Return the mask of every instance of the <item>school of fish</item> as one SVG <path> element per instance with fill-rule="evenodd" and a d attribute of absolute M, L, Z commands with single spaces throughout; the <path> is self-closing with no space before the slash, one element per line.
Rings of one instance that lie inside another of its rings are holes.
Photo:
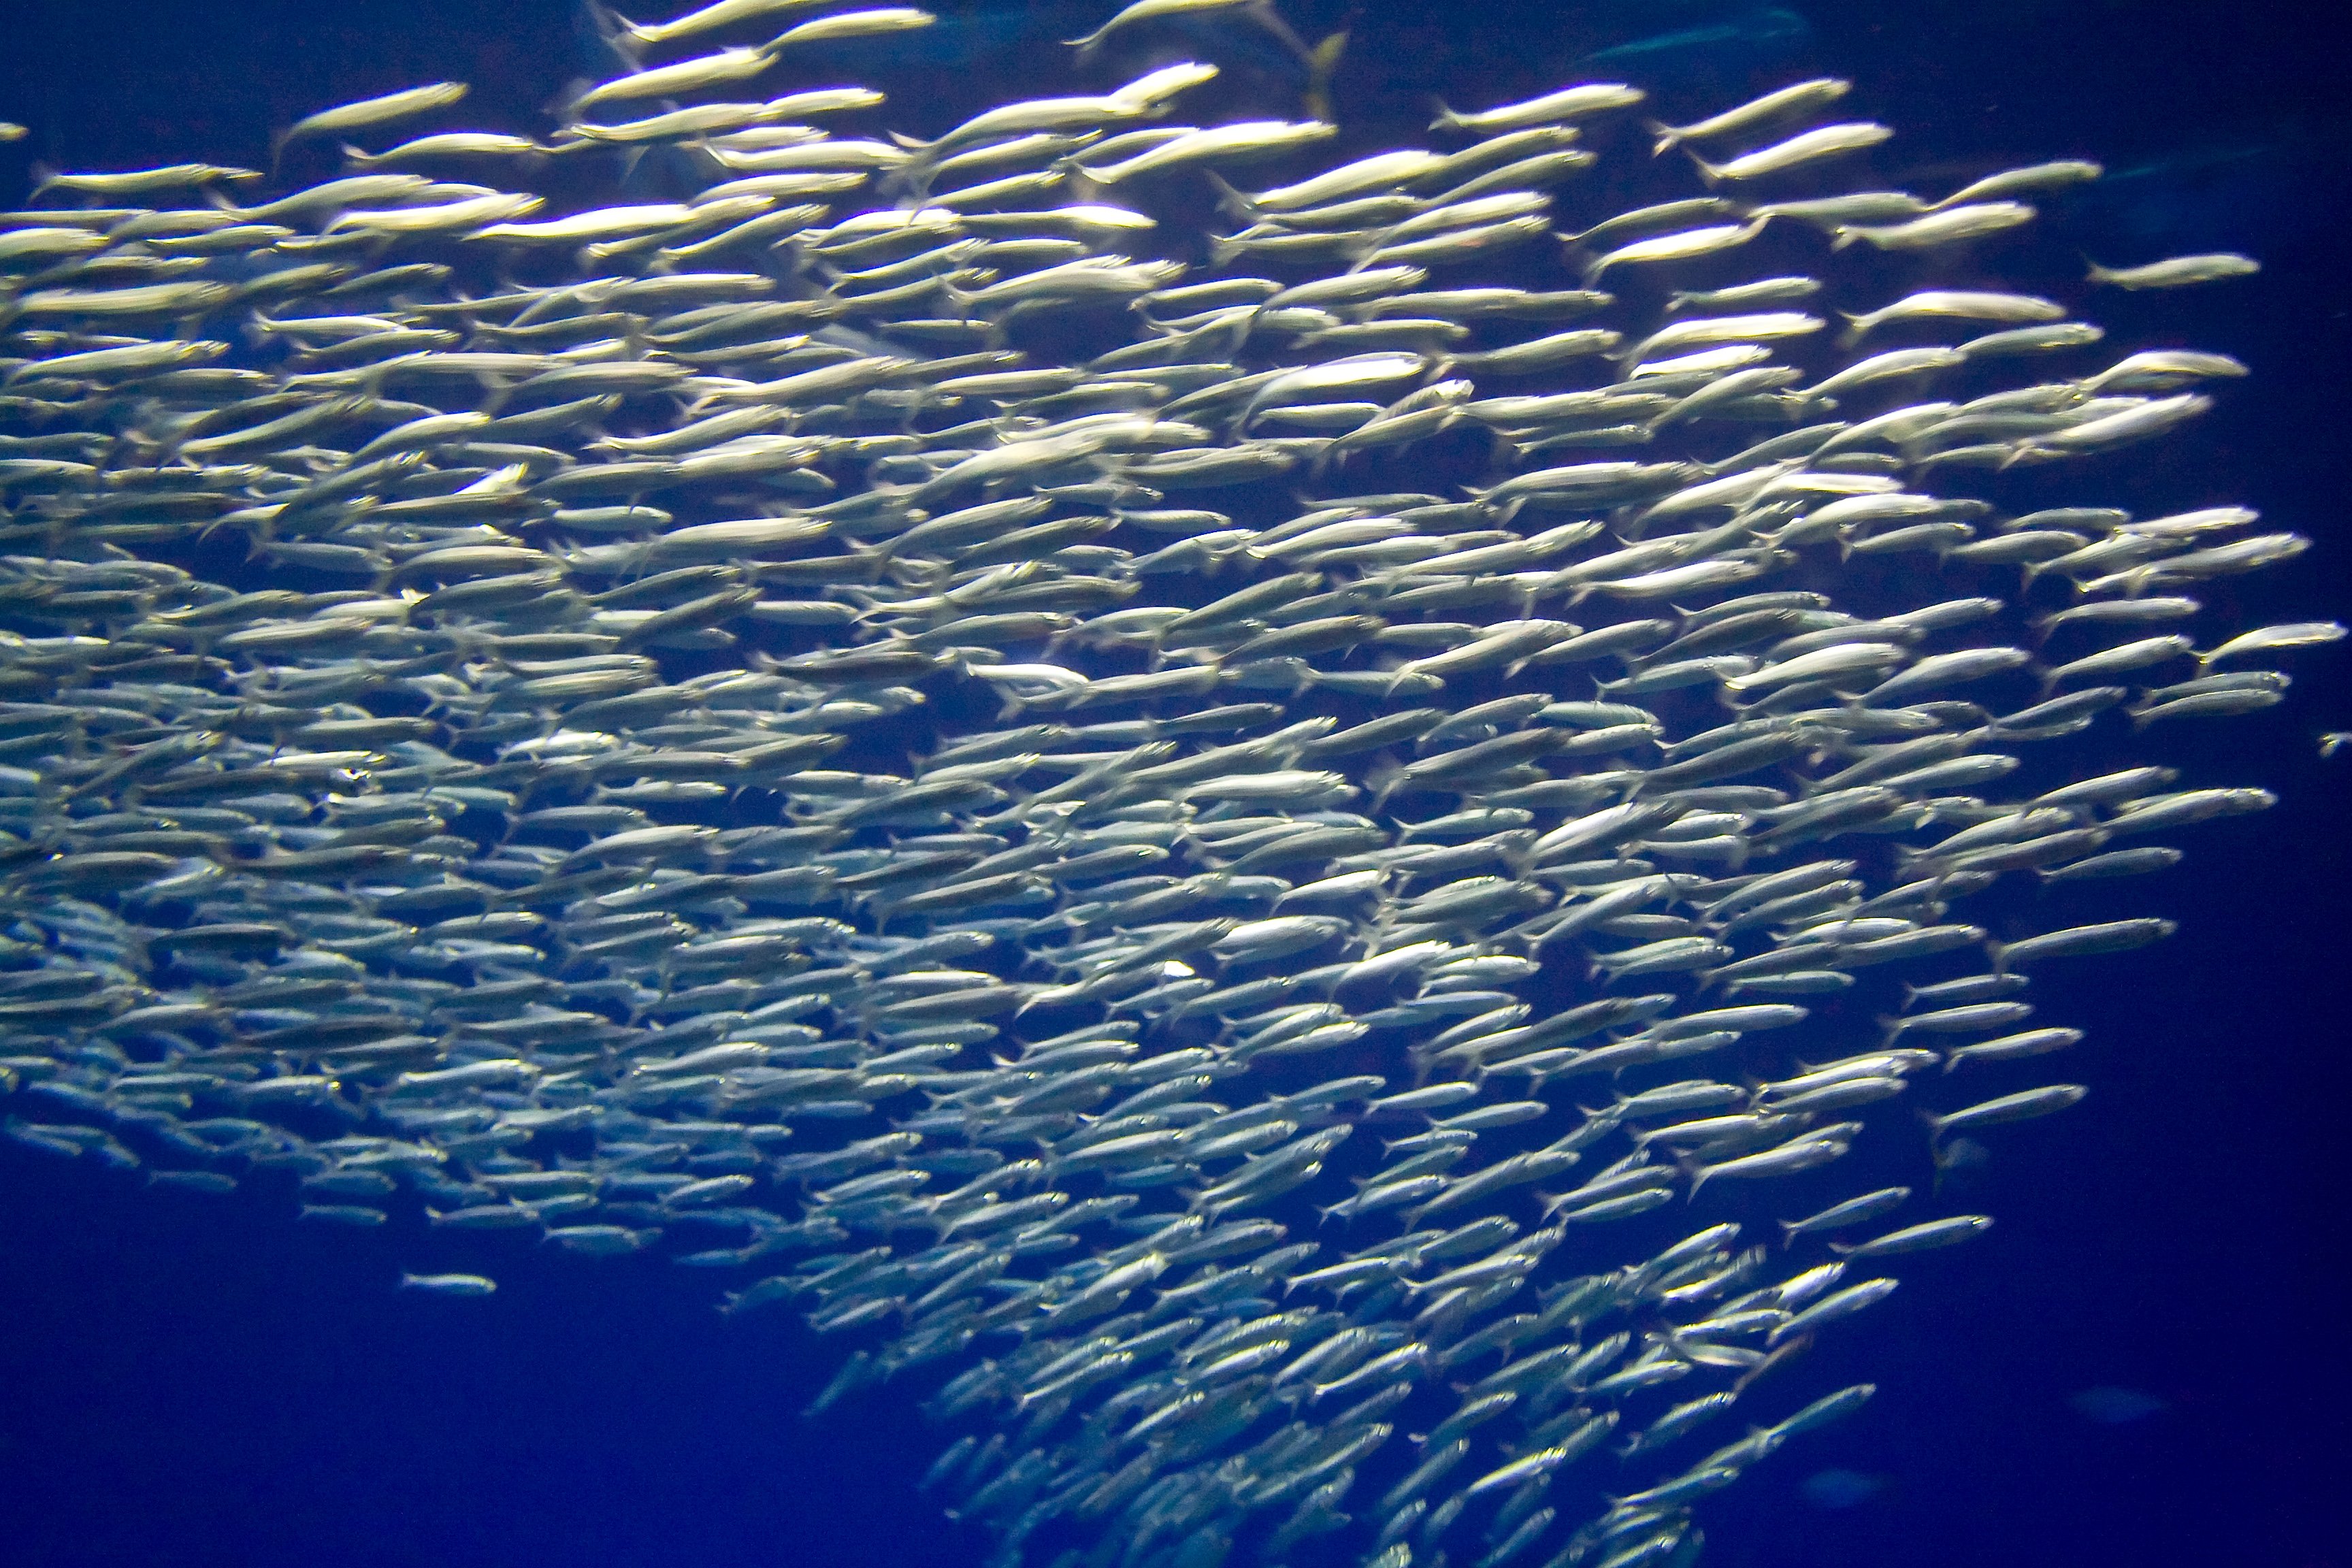
<path fill-rule="evenodd" d="M 307 185 L 213 164 L 51 176 L 0 233 L 0 1104 L 16 1143 L 200 1193 L 282 1189 L 316 1223 L 478 1232 L 597 1258 L 656 1251 L 730 1281 L 725 1311 L 792 1310 L 842 1348 L 815 1413 L 856 1395 L 924 1399 L 945 1431 L 924 1488 L 992 1532 L 1003 1565 L 1689 1563 L 1699 1500 L 1873 1394 L 1807 1385 L 1806 1352 L 1893 1291 L 1906 1256 L 1985 1232 L 1944 1178 L 2014 1123 L 2075 1105 L 2062 1064 L 2082 1031 L 2033 1017 L 2036 967 L 2168 935 L 2129 896 L 2193 825 L 2264 808 L 2269 794 L 2126 759 L 2140 734 L 2277 704 L 2289 650 L 2341 637 L 2337 625 L 2214 626 L 2203 585 L 2295 558 L 2308 542 L 2232 506 L 2142 518 L 2096 503 L 2011 505 L 2062 465 L 2176 437 L 2244 367 L 2221 352 L 2108 343 L 2077 308 L 2095 289 L 2203 286 L 2255 269 L 2230 254 L 2097 268 L 2069 289 L 2005 292 L 1969 261 L 2098 167 L 2052 162 L 1924 195 L 1855 184 L 1890 130 L 1838 115 L 1847 82 L 1810 79 L 1687 126 L 1644 125 L 1640 89 L 1603 82 L 1439 117 L 1431 142 L 1300 173 L 1331 122 L 1180 123 L 1214 67 L 1180 62 L 1080 95 L 1006 104 L 924 140 L 879 134 L 882 92 L 819 83 L 817 45 L 924 26 L 919 10 L 829 11 L 772 34 L 793 0 L 730 0 L 620 36 L 646 68 L 588 89 L 549 138 L 409 128 L 465 98 L 447 82 L 323 111 L 289 130 L 280 157 L 348 144 L 344 174 Z M 525 188 L 657 152 L 701 183 L 677 200 L 592 206 Z M 1095 52 L 1213 0 L 1141 0 L 1078 45 Z M 1975 923 L 1995 885 L 2044 887 L 2045 929 Z M 409 1289 L 484 1295 L 487 1277 L 415 1272 Z"/>

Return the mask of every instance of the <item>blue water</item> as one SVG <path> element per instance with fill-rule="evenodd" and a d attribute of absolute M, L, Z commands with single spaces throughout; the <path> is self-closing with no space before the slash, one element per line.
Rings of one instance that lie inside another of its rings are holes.
<path fill-rule="evenodd" d="M 2263 784 L 2284 797 L 2270 814 L 2191 829 L 2189 864 L 2147 897 L 2182 925 L 2170 943 L 2036 980 L 2051 1017 L 2095 1022 L 2074 1065 L 2096 1093 L 2072 1116 L 2010 1131 L 1970 1195 L 2001 1221 L 1986 1243 L 1914 1260 L 1899 1297 L 1825 1343 L 1807 1377 L 1822 1389 L 1870 1378 L 1881 1393 L 1861 1417 L 1790 1449 L 1701 1508 L 1712 1563 L 1747 1567 L 2352 1563 L 2341 1526 L 2352 1379 L 2343 1120 L 2352 1081 L 2340 1019 L 2352 754 L 2320 762 L 2313 734 L 2352 725 L 2347 656 L 2305 654 L 2284 706 L 2156 747 L 2202 783 Z M 296 1227 L 279 1192 L 208 1202 L 0 1145 L 0 1563 L 483 1568 L 977 1563 L 985 1548 L 912 1493 L 939 1440 L 887 1389 L 810 1426 L 797 1416 L 835 1355 L 782 1313 L 720 1319 L 711 1280 L 648 1258 L 596 1262 L 433 1237 Z M 2097 156 L 2111 177 L 2070 208 L 2068 233 L 2104 260 L 2234 248 L 2263 258 L 2261 277 L 2188 301 L 2102 300 L 2112 331 L 2172 319 L 2255 370 L 2179 447 L 2105 458 L 2074 487 L 2184 505 L 2242 500 L 2318 542 L 2291 571 L 2211 595 L 2238 623 L 2340 616 L 2352 604 L 2339 435 L 2350 377 L 2352 156 L 2333 7 L 2200 0 L 1911 0 L 1910 4 L 1282 5 L 1303 37 L 1354 26 L 1333 95 L 1343 122 L 1407 138 L 1432 98 L 1500 102 L 1573 79 L 1584 57 L 1651 87 L 1670 120 L 1808 74 L 1852 76 L 1855 108 L 1902 131 L 1894 174 L 1968 174 L 2051 156 Z M 323 104 L 444 76 L 473 81 L 478 121 L 522 129 L 570 78 L 605 69 L 556 0 L 245 0 L 229 6 L 65 0 L 0 17 L 0 115 L 34 132 L 0 153 L 0 187 L 18 188 L 34 158 L 99 168 L 183 160 L 266 163 L 269 130 Z M 1066 89 L 1050 42 L 1108 7 L 947 5 L 936 37 L 843 52 L 844 77 L 924 82 L 941 107 Z M 1256 37 L 1202 26 L 1190 47 L 1234 65 L 1234 98 L 1297 91 L 1287 62 Z M 489 1300 L 425 1300 L 391 1287 L 426 1258 L 497 1275 Z"/>

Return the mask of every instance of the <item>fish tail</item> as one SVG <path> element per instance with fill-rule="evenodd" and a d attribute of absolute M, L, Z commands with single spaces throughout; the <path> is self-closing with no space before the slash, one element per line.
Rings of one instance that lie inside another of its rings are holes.
<path fill-rule="evenodd" d="M 574 120 L 595 84 L 584 77 L 576 76 L 570 79 L 541 106 L 542 110 L 557 120 L 568 121 Z"/>
<path fill-rule="evenodd" d="M 1252 0 L 1240 8 L 1240 14 L 1266 31 L 1303 63 L 1312 68 L 1316 51 L 1311 50 L 1266 0 Z"/>
<path fill-rule="evenodd" d="M 1430 123 L 1429 129 L 1433 131 L 1454 129 L 1466 125 L 1470 118 L 1453 110 L 1441 100 L 1433 100 L 1438 111 L 1437 116 Z"/>
<path fill-rule="evenodd" d="M 1683 140 L 1679 132 L 1661 122 L 1654 120 L 1645 122 L 1645 127 L 1654 138 L 1653 156 L 1659 156 L 1681 145 Z"/>
<path fill-rule="evenodd" d="M 642 47 L 661 41 L 659 26 L 637 24 L 623 16 L 600 0 L 585 0 L 583 14 L 601 42 L 632 71 L 642 68 L 640 58 Z"/>
<path fill-rule="evenodd" d="M 1247 218 L 1255 217 L 1259 210 L 1256 204 L 1214 171 L 1206 171 L 1206 179 L 1218 194 L 1217 205 L 1223 210 L 1237 217 Z"/>
<path fill-rule="evenodd" d="M 1724 176 L 1721 166 L 1710 163 L 1685 144 L 1682 149 L 1691 160 L 1701 177 L 1709 187 L 1716 187 L 1721 184 Z"/>
<path fill-rule="evenodd" d="M 1332 78 L 1350 37 L 1349 29 L 1343 28 L 1320 39 L 1306 58 L 1310 78 L 1304 95 L 1305 106 L 1310 117 L 1316 120 L 1328 121 L 1334 119 L 1329 90 Z"/>

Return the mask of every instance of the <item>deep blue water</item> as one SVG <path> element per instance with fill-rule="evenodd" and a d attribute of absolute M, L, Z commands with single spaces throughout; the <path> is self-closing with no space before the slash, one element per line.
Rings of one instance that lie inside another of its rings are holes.
<path fill-rule="evenodd" d="M 1979 1190 L 2000 1226 L 1979 1247 L 1914 1260 L 1899 1296 L 1826 1344 L 1810 1378 L 1880 1384 L 1863 1416 L 1791 1448 L 1703 1508 L 1712 1563 L 1748 1568 L 2240 1563 L 2300 1568 L 2352 1563 L 2342 1528 L 2352 1390 L 2345 1109 L 2352 1100 L 2342 995 L 2351 755 L 2321 763 L 2311 737 L 2352 723 L 2346 656 L 2300 655 L 2296 689 L 2280 709 L 2155 746 L 2209 783 L 2263 784 L 2284 797 L 2267 816 L 2189 830 L 2188 866 L 2144 896 L 2183 926 L 2169 944 L 2039 978 L 2034 996 L 2053 1020 L 2097 1022 L 2072 1065 L 2096 1093 L 2079 1111 L 2005 1135 Z M 976 1563 L 983 1550 L 910 1490 L 939 1442 L 908 1407 L 872 1394 L 813 1427 L 796 1416 L 833 1360 L 787 1315 L 719 1318 L 714 1280 L 646 1259 L 599 1262 L 292 1226 L 279 1192 L 210 1203 L 0 1145 L 0 1563 L 483 1567 Z M 2241 500 L 2318 542 L 2296 565 L 2242 591 L 2240 622 L 2329 617 L 2352 607 L 2341 453 L 2352 322 L 2352 130 L 2340 81 L 2344 25 L 2330 6 L 2179 0 L 1516 5 L 1365 5 L 1334 91 L 1343 121 L 1406 124 L 1431 95 L 1497 102 L 1593 71 L 1645 81 L 1673 118 L 1805 74 L 1851 75 L 1862 111 L 1898 126 L 1912 167 L 1984 169 L 2054 155 L 2098 156 L 2112 171 L 2072 220 L 2084 246 L 2134 258 L 2230 247 L 2263 258 L 2259 279 L 2168 306 L 2255 372 L 2179 451 L 2111 459 L 2076 482 L 2128 489 L 2144 464 L 2181 505 Z M 266 163 L 268 130 L 320 105 L 442 76 L 473 80 L 480 121 L 520 127 L 569 79 L 602 68 L 556 0 L 243 0 L 231 6 L 70 0 L 0 19 L 0 115 L 34 132 L 0 153 L 0 187 L 39 157 L 92 168 L 185 159 Z M 923 80 L 942 106 L 1060 89 L 1034 60 L 1095 8 L 938 6 L 955 18 L 892 67 L 881 44 L 854 62 L 871 77 Z M 496 1298 L 452 1302 L 394 1292 L 399 1270 L 425 1263 L 497 1274 Z M 1204 29 L 1196 46 L 1270 92 L 1287 68 L 1259 47 Z M 1346 20 L 1338 5 L 1281 4 L 1310 39 Z M 2130 1400 L 2069 1400 L 2091 1389 L 2135 1390 L 2161 1406 L 2126 1422 Z M 2140 306 L 2104 300 L 2111 328 Z"/>

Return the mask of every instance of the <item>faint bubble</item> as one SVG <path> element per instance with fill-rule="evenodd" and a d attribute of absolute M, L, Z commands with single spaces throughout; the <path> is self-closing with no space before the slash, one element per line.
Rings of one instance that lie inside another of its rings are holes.
<path fill-rule="evenodd" d="M 1890 1486 L 1889 1479 L 1844 1468 L 1828 1468 L 1810 1476 L 1800 1485 L 1801 1495 L 1811 1505 L 1827 1510 L 1843 1510 L 1857 1507 L 1880 1496 Z"/>
<path fill-rule="evenodd" d="M 1977 1188 L 1986 1180 L 1992 1157 L 1991 1151 L 1980 1142 L 1965 1137 L 1956 1137 L 1945 1143 L 1935 1154 L 1937 1192 L 1969 1192 Z"/>
<path fill-rule="evenodd" d="M 2105 1425 L 2125 1425 L 2147 1418 L 2169 1408 L 2167 1401 L 2145 1391 L 2122 1386 L 2100 1385 L 2085 1389 L 2070 1396 L 2067 1403 L 2081 1417 Z"/>
<path fill-rule="evenodd" d="M 1990 1161 L 1990 1152 L 1983 1143 L 1961 1136 L 1951 1140 L 1943 1146 L 1939 1164 L 1946 1173 L 1979 1171 Z"/>

